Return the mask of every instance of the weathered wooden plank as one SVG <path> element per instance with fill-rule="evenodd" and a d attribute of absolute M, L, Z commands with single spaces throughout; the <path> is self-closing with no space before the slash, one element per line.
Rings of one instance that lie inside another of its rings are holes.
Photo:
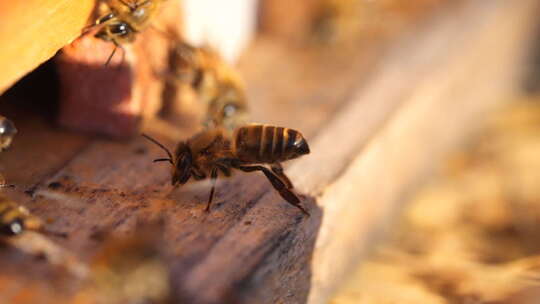
<path fill-rule="evenodd" d="M 236 298 L 231 298 L 242 303 L 300 303 L 305 301 L 304 292 L 311 291 L 309 302 L 324 303 L 329 294 L 343 276 L 359 249 L 365 249 L 396 206 L 400 196 L 421 177 L 434 158 L 439 156 L 451 146 L 487 111 L 514 91 L 518 82 L 527 39 L 534 24 L 535 1 L 523 2 L 519 5 L 500 2 L 476 3 L 465 6 L 459 12 L 432 24 L 424 35 L 394 54 L 396 60 L 381 69 L 382 76 L 364 87 L 351 105 L 343 110 L 313 143 L 313 155 L 297 161 L 288 171 L 300 190 L 313 196 L 321 210 L 311 205 L 312 218 L 274 216 L 283 212 L 274 193 L 266 193 L 244 217 L 251 225 L 236 225 L 215 245 L 205 259 L 187 277 L 186 289 L 201 303 L 217 303 L 233 289 Z M 358 125 L 360 117 L 370 117 L 378 103 L 387 104 L 400 99 L 403 104 L 381 131 L 371 130 L 369 138 L 363 138 Z M 404 88 L 408 85 L 412 88 L 393 95 L 386 92 L 397 86 L 387 84 L 398 70 L 407 74 L 426 63 L 432 67 L 425 72 L 400 79 Z M 430 49 L 434 52 L 420 55 L 418 65 L 414 65 L 414 55 Z M 511 42 L 492 50 L 502 37 Z M 364 148 L 358 156 L 354 157 L 356 151 L 364 143 Z M 354 164 L 343 172 L 349 160 Z M 403 69 L 412 62 L 414 68 Z M 202 294 L 198 290 L 208 290 Z"/>
<path fill-rule="evenodd" d="M 55 242 L 72 251 L 84 261 L 96 251 L 101 241 L 95 237 L 101 232 L 123 233 L 131 231 L 138 218 L 164 217 L 167 221 L 166 238 L 170 241 L 168 250 L 177 262 L 176 272 L 184 272 L 192 262 L 200 260 L 224 232 L 241 220 L 245 210 L 253 205 L 258 197 L 269 190 L 267 181 L 260 177 L 240 176 L 233 180 L 220 182 L 214 210 L 208 215 L 202 211 L 208 192 L 207 184 L 172 192 L 169 186 L 169 168 L 153 164 L 150 160 L 163 152 L 142 139 L 131 142 L 116 142 L 104 140 L 94 140 L 52 130 L 32 114 L 19 115 L 3 113 L 14 118 L 21 130 L 12 149 L 0 155 L 6 176 L 19 186 L 15 189 L 7 190 L 7 194 L 26 205 L 35 213 L 46 219 L 55 219 L 48 226 L 49 230 L 69 233 L 69 239 L 54 238 Z M 371 50 L 370 57 L 350 65 L 350 71 L 332 79 L 327 85 L 337 85 L 333 93 L 328 93 L 328 87 L 315 85 L 327 79 L 326 71 L 317 64 L 324 63 L 327 69 L 337 71 L 347 60 L 333 66 L 333 57 L 327 56 L 322 58 L 313 54 L 307 58 L 300 52 L 287 53 L 287 48 L 274 48 L 270 51 L 261 46 L 252 52 L 246 61 L 266 63 L 251 70 L 245 66 L 247 77 L 255 83 L 262 83 L 251 88 L 249 93 L 257 103 L 253 106 L 254 116 L 265 118 L 260 120 L 298 128 L 312 135 L 324 120 L 327 113 L 335 111 L 351 89 L 357 86 L 355 74 L 367 70 L 372 63 L 368 60 L 376 57 L 376 52 Z M 147 130 L 172 147 L 174 143 L 171 138 L 185 138 L 190 130 L 179 130 L 161 121 L 148 122 Z M 17 282 L 13 288 L 21 288 L 30 281 L 45 291 L 50 282 L 43 280 L 37 282 L 23 278 L 26 274 L 13 272 L 6 276 Z M 287 82 L 278 82 L 277 86 L 266 78 L 268 74 L 275 73 L 273 61 L 291 72 Z M 305 78 L 303 72 L 306 65 L 316 66 L 305 87 L 295 86 L 290 90 L 291 83 L 302 83 Z M 288 111 L 276 110 L 267 104 L 275 102 L 277 96 L 283 105 L 288 105 Z M 68 290 L 54 290 L 58 296 L 66 297 L 65 293 L 74 288 L 69 283 L 64 287 Z M 27 160 L 37 160 L 45 154 L 49 155 L 49 149 L 51 155 L 34 167 Z M 55 143 L 39 149 L 34 148 L 37 142 Z M 21 191 L 31 187 L 35 197 L 30 197 Z M 313 96 L 317 96 L 318 106 L 305 107 L 314 101 Z M 295 116 L 305 116 L 306 120 L 296 120 L 289 124 Z M 276 94 L 266 94 L 269 85 Z M 330 102 L 325 103 L 321 96 L 329 96 Z M 23 267 L 30 261 L 24 260 L 18 267 Z M 235 188 L 230 193 L 224 194 L 228 188 Z M 39 132 L 46 134 L 47 140 L 43 139 Z M 272 42 L 266 42 L 263 46 L 272 46 Z M 282 94 L 286 90 L 294 94 Z M 21 280 L 15 280 L 14 276 L 20 276 Z"/>
<path fill-rule="evenodd" d="M 477 126 L 487 112 L 492 110 L 518 92 L 525 62 L 528 42 L 536 23 L 534 14 L 539 8 L 535 1 L 524 2 L 516 6 L 501 2 L 491 4 L 486 11 L 482 3 L 474 3 L 462 11 L 459 18 L 447 20 L 449 24 L 456 23 L 465 24 L 468 29 L 477 29 L 459 37 L 463 43 L 453 40 L 448 41 L 457 51 L 453 52 L 419 83 L 403 101 L 406 105 L 364 147 L 362 153 L 352 160 L 350 167 L 331 185 L 319 199 L 319 203 L 324 206 L 324 217 L 312 262 L 313 268 L 312 287 L 308 303 L 324 303 L 356 260 L 350 257 L 364 253 L 378 233 L 388 224 L 400 200 L 439 159 Z M 504 45 L 499 42 L 501 38 L 506 36 Z M 472 13 L 479 10 L 483 11 L 481 15 Z"/>
<path fill-rule="evenodd" d="M 470 121 L 481 117 L 481 111 L 491 108 L 514 88 L 533 17 L 534 0 L 524 0 L 520 4 L 498 1 L 472 1 L 425 25 L 424 29 L 396 43 L 382 57 L 380 46 L 365 47 L 359 57 L 305 54 L 263 40 L 241 64 L 252 84 L 249 89 L 255 120 L 298 128 L 309 136 L 313 153 L 293 163 L 287 170 L 312 215 L 308 219 L 282 200 L 259 174 L 240 174 L 231 180 L 219 180 L 216 200 L 211 214 L 203 211 L 209 188 L 207 183 L 193 184 L 174 191 L 169 185 L 169 168 L 162 164 L 152 164 L 150 160 L 164 152 L 142 139 L 129 142 L 64 140 L 82 149 L 76 153 L 59 156 L 65 164 L 38 168 L 30 184 L 37 184 L 34 198 L 22 194 L 19 188 L 8 191 L 8 195 L 16 197 L 42 217 L 55 219 L 47 228 L 68 233 L 69 238 L 53 240 L 85 261 L 95 253 L 100 242 L 99 233 L 103 231 L 119 234 L 132 233 L 138 218 L 162 218 L 165 222 L 164 248 L 170 260 L 177 295 L 187 303 L 301 303 L 307 301 L 322 303 L 342 277 L 358 252 L 362 252 L 396 205 L 398 197 L 423 174 L 432 159 L 441 154 L 471 126 Z M 48 287 L 58 286 L 61 279 L 35 280 L 15 270 L 4 275 L 15 283 L 7 288 L 22 289 L 30 282 L 42 294 L 53 295 Z M 148 131 L 169 146 L 186 134 L 161 122 L 148 125 Z M 24 160 L 41 158 L 44 150 L 36 149 L 35 131 L 25 131 L 16 139 L 25 145 Z M 43 265 L 29 259 L 19 259 L 14 265 L 22 267 L 39 265 L 32 277 L 48 278 Z M 17 176 L 17 182 L 27 183 L 24 172 L 9 164 L 5 172 L 6 177 Z M 62 290 L 53 289 L 60 298 L 73 289 L 76 282 L 64 282 Z M 13 263 L 14 252 L 4 252 L 0 265 Z M 0 155 L 4 159 L 17 160 L 15 145 L 13 150 Z M 59 137 L 52 132 L 49 140 L 60 145 Z"/>

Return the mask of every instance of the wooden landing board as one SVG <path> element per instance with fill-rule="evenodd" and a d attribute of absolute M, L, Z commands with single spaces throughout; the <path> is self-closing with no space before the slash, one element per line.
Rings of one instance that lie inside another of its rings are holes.
<path fill-rule="evenodd" d="M 259 41 L 242 63 L 250 85 L 249 94 L 256 120 L 296 128 L 307 134 L 312 154 L 289 164 L 287 170 L 311 215 L 309 219 L 280 198 L 260 174 L 239 174 L 232 179 L 219 181 L 215 203 L 211 213 L 204 213 L 209 184 L 195 184 L 173 191 L 169 185 L 169 169 L 163 164 L 152 164 L 151 160 L 162 155 L 162 151 L 140 138 L 129 142 L 117 142 L 78 136 L 57 130 L 26 113 L 18 123 L 21 131 L 11 150 L 0 155 L 0 170 L 18 187 L 6 193 L 42 217 L 55 219 L 48 228 L 69 233 L 68 239 L 54 238 L 55 242 L 85 261 L 97 250 L 101 240 L 94 237 L 96 232 L 107 231 L 120 235 L 132 232 L 138 219 L 161 218 L 165 221 L 164 250 L 170 259 L 175 292 L 186 303 L 324 303 L 359 255 L 370 246 L 398 206 L 399 199 L 430 169 L 432 163 L 467 133 L 483 115 L 515 92 L 522 69 L 525 50 L 532 36 L 538 4 L 533 0 L 514 2 L 495 0 L 491 1 L 467 1 L 448 10 L 384 50 L 375 46 L 365 46 L 358 57 L 301 53 L 270 41 Z M 10 282 L 0 285 L 0 300 L 27 295 L 16 303 L 35 303 L 35 294 L 46 303 L 63 303 L 77 283 L 48 268 L 46 262 L 19 255 L 11 249 L 0 251 L 0 282 Z M 178 130 L 154 125 L 148 131 L 172 148 Z M 23 192 L 31 188 L 33 197 Z M 23 293 L 30 289 L 34 298 Z"/>

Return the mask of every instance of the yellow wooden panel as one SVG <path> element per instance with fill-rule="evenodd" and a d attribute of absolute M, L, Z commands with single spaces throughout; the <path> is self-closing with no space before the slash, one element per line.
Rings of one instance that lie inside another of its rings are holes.
<path fill-rule="evenodd" d="M 87 23 L 95 4 L 95 0 L 26 0 L 22 1 L 0 1 L 0 93 L 4 91 L 19 79 L 51 57 L 61 48 L 76 38 Z"/>

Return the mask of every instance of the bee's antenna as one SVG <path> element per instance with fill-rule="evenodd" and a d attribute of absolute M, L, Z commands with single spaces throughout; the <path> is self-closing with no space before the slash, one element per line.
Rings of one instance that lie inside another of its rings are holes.
<path fill-rule="evenodd" d="M 157 145 L 165 151 L 169 157 L 169 161 L 171 162 L 172 165 L 172 161 L 173 157 L 170 151 L 163 145 L 156 140 L 149 136 L 143 133 L 142 136 Z M 162 161 L 160 160 L 154 160 L 157 161 Z"/>
<path fill-rule="evenodd" d="M 118 48 L 120 48 L 122 51 L 123 52 L 122 55 L 121 63 L 123 63 L 125 59 L 125 51 L 123 47 L 114 41 L 113 42 L 115 46 L 115 47 L 112 52 L 110 56 L 108 58 L 105 64 L 106 68 L 114 56 Z"/>
<path fill-rule="evenodd" d="M 112 59 L 115 54 L 116 51 L 118 47 L 116 44 L 112 52 L 108 58 L 105 64 L 105 66 L 109 66 L 108 65 Z"/>

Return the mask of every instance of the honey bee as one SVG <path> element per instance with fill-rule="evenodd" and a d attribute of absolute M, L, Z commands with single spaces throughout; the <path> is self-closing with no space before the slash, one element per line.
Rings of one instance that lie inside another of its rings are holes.
<path fill-rule="evenodd" d="M 237 126 L 244 125 L 247 121 L 247 106 L 244 83 L 240 75 L 233 67 L 226 63 L 216 50 L 208 46 L 195 47 L 176 38 L 177 42 L 172 53 L 170 65 L 172 82 L 180 82 L 189 86 L 196 94 L 199 101 L 204 105 L 207 112 L 202 123 L 208 127 L 223 127 L 228 130 L 233 131 Z"/>
<path fill-rule="evenodd" d="M 30 213 L 28 209 L 21 205 L 5 197 L 0 196 L 0 234 L 2 242 L 24 253 L 45 258 L 50 264 L 60 266 L 64 268 L 69 272 L 79 278 L 85 277 L 87 272 L 86 265 L 81 262 L 67 250 L 55 244 L 48 236 L 53 236 L 66 238 L 68 234 L 64 233 L 48 230 L 41 219 Z"/>
<path fill-rule="evenodd" d="M 369 9 L 370 4 L 363 3 L 357 0 L 323 0 L 318 3 L 312 23 L 312 28 L 313 38 L 320 43 L 329 43 L 344 42 L 355 38 L 360 32 L 362 24 L 361 22 L 365 22 L 361 12 Z"/>
<path fill-rule="evenodd" d="M 18 204 L 4 197 L 0 197 L 0 234 L 8 236 L 15 235 L 19 234 L 26 230 L 38 230 L 42 228 L 42 223 L 40 219 L 32 215 L 25 207 Z"/>
<path fill-rule="evenodd" d="M 174 157 L 167 148 L 154 139 L 144 134 L 142 135 L 163 149 L 167 153 L 168 158 L 155 159 L 154 162 L 168 161 L 172 166 L 172 175 L 171 184 L 175 186 L 184 184 L 192 177 L 196 180 L 201 180 L 210 177 L 212 186 L 205 211 L 209 211 L 213 199 L 217 179 L 220 172 L 227 177 L 231 175 L 231 169 L 247 172 L 262 171 L 271 184 L 286 201 L 299 209 L 305 214 L 310 215 L 300 204 L 300 200 L 292 191 L 293 185 L 283 171 L 282 162 L 296 158 L 310 153 L 309 145 L 300 132 L 287 128 L 258 124 L 251 124 L 236 128 L 231 136 L 222 128 L 214 128 L 205 130 L 195 135 L 186 141 L 179 143 L 176 148 Z M 270 165 L 269 169 L 263 165 Z"/>
<path fill-rule="evenodd" d="M 97 26 L 102 25 L 95 37 L 111 42 L 116 46 L 107 60 L 106 65 L 111 61 L 118 47 L 120 49 L 122 44 L 134 42 L 136 34 L 142 31 L 148 27 L 152 18 L 156 15 L 161 4 L 164 0 L 111 0 L 106 3 L 111 12 L 97 19 L 95 25 Z"/>

